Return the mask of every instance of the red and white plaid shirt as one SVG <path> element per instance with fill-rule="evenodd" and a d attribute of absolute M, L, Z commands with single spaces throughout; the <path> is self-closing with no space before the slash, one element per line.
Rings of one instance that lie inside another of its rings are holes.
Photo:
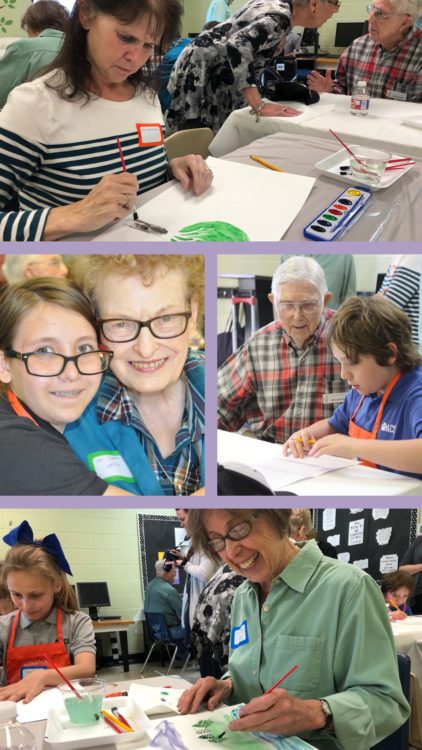
<path fill-rule="evenodd" d="M 324 342 L 323 335 L 328 320 L 334 313 L 328 309 L 322 317 L 320 325 L 303 348 L 298 348 L 284 330 L 281 322 L 272 322 L 258 331 L 221 366 L 218 372 L 218 406 L 219 428 L 230 431 L 236 431 L 246 423 L 257 437 L 282 443 L 294 432 L 317 421 L 331 416 L 336 406 L 342 402 L 350 386 L 340 378 L 340 367 Z"/>
<path fill-rule="evenodd" d="M 343 52 L 338 62 L 334 87 L 335 93 L 352 94 L 357 81 L 363 80 L 367 82 L 368 93 L 371 97 L 399 99 L 414 102 L 422 102 L 422 30 L 415 27 L 410 30 L 403 41 L 391 50 L 384 49 L 381 44 L 372 40 L 368 34 L 357 39 Z"/>

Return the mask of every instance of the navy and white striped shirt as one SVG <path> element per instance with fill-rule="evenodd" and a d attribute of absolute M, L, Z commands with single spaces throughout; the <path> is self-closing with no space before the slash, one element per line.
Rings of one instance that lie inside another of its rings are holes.
<path fill-rule="evenodd" d="M 153 100 L 153 95 L 139 92 L 130 101 L 118 102 L 93 97 L 87 104 L 83 101 L 71 102 L 61 99 L 56 91 L 46 86 L 46 80 L 54 74 L 49 74 L 16 88 L 10 95 L 5 107 L 0 114 L 0 239 L 6 241 L 41 240 L 50 208 L 67 205 L 83 199 L 95 186 L 104 175 L 122 173 L 122 165 L 116 138 L 120 139 L 127 170 L 137 175 L 139 184 L 138 195 L 166 182 L 167 174 L 167 159 L 164 145 L 140 147 L 137 124 L 163 124 L 162 115 L 158 100 Z M 4 210 L 14 194 L 18 196 L 20 210 L 16 212 Z"/>
<path fill-rule="evenodd" d="M 385 297 L 389 299 L 404 311 L 410 319 L 412 327 L 412 340 L 418 344 L 419 340 L 420 298 L 420 290 L 422 267 L 422 256 L 416 255 L 397 255 L 393 257 L 389 266 L 380 291 Z"/>

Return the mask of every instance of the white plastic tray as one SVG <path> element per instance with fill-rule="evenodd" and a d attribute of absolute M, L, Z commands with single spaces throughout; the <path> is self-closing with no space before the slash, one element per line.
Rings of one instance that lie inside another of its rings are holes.
<path fill-rule="evenodd" d="M 351 174 L 344 175 L 340 173 L 340 166 L 350 166 L 350 156 L 345 149 L 341 150 L 316 163 L 316 168 L 325 175 L 336 180 L 352 185 L 358 185 L 369 186 L 373 192 L 390 187 L 393 184 L 411 169 L 414 164 L 409 165 L 400 170 L 394 170 L 384 173 L 379 184 L 375 185 L 361 176 L 354 176 Z M 390 158 L 401 158 L 401 155 L 393 154 Z"/>
<path fill-rule="evenodd" d="M 103 709 L 110 711 L 112 707 L 117 707 L 127 719 L 135 731 L 120 734 L 116 732 L 106 723 L 102 717 L 94 725 L 76 726 L 70 722 L 62 700 L 49 710 L 44 740 L 53 747 L 63 750 L 76 750 L 104 745 L 119 745 L 136 741 L 136 748 L 148 747 L 150 741 L 147 732 L 151 725 L 150 721 L 142 709 L 136 694 L 129 689 L 129 696 L 104 699 Z"/>

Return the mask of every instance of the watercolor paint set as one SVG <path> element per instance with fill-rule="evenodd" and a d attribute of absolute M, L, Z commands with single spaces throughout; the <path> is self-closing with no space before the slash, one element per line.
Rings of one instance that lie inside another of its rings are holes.
<path fill-rule="evenodd" d="M 304 236 L 311 240 L 322 241 L 334 241 L 343 235 L 358 219 L 364 211 L 372 197 L 372 190 L 363 187 L 355 186 L 345 190 L 332 201 L 327 208 L 314 218 L 303 230 Z"/>

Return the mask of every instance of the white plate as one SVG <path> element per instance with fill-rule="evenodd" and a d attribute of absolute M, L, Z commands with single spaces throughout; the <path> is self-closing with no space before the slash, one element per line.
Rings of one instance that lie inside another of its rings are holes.
<path fill-rule="evenodd" d="M 49 710 L 44 740 L 53 747 L 59 748 L 59 750 L 76 750 L 104 745 L 119 745 L 136 741 L 136 748 L 148 747 L 150 741 L 147 732 L 151 725 L 150 721 L 144 712 L 135 694 L 129 689 L 129 696 L 104 699 L 103 709 L 110 711 L 112 707 L 117 707 L 127 719 L 133 728 L 134 732 L 117 733 L 106 723 L 102 717 L 95 724 L 82 726 L 78 726 L 70 722 L 63 702 L 58 703 Z"/>
<path fill-rule="evenodd" d="M 375 185 L 361 176 L 358 177 L 351 174 L 343 175 L 340 174 L 340 166 L 350 166 L 350 157 L 348 153 L 345 148 L 316 163 L 316 168 L 327 176 L 336 180 L 352 185 L 358 185 L 369 186 L 373 192 L 389 187 L 393 184 L 411 169 L 414 164 L 409 165 L 400 170 L 394 170 L 384 173 L 379 184 Z M 401 158 L 401 155 L 393 154 L 390 158 Z"/>
<path fill-rule="evenodd" d="M 410 117 L 405 119 L 401 121 L 401 124 L 418 129 L 422 129 L 422 115 L 417 115 L 419 116 Z"/>

